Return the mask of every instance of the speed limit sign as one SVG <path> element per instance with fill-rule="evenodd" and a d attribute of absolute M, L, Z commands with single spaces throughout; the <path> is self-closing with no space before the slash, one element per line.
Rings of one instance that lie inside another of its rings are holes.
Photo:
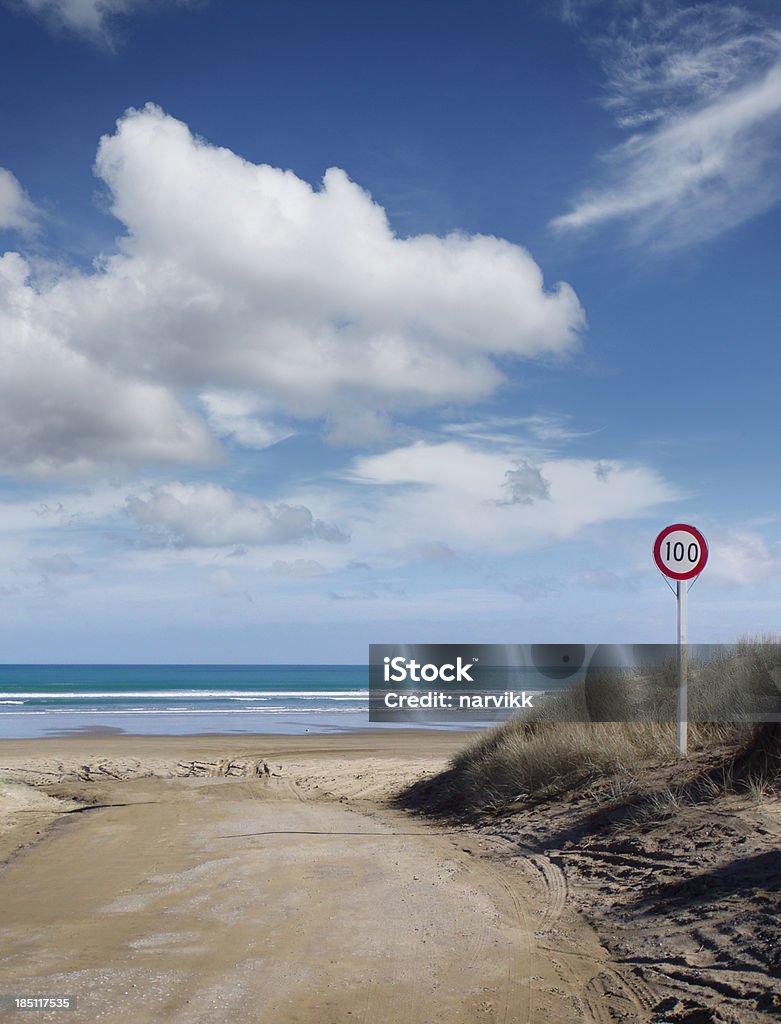
<path fill-rule="evenodd" d="M 692 579 L 701 573 L 708 559 L 708 547 L 703 535 L 695 527 L 685 524 L 673 524 L 661 531 L 654 544 L 653 552 L 656 565 L 665 576 L 674 580 L 681 581 Z"/>
<path fill-rule="evenodd" d="M 678 691 L 677 730 L 679 754 L 686 757 L 688 738 L 687 606 L 688 581 L 698 576 L 705 566 L 708 558 L 708 546 L 701 532 L 691 525 L 678 523 L 666 527 L 658 534 L 653 547 L 653 556 L 657 567 L 664 576 L 676 581 L 675 591 L 678 613 Z"/>

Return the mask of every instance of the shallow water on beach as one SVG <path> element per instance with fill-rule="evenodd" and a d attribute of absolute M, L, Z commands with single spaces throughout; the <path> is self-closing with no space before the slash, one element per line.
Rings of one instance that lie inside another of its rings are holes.
<path fill-rule="evenodd" d="M 174 735 L 254 733 L 286 734 L 329 733 L 369 728 L 368 666 L 361 665 L 1 665 L 0 670 L 0 738 L 28 738 L 88 732 L 101 733 L 124 732 L 141 735 Z"/>
<path fill-rule="evenodd" d="M 0 665 L 0 735 L 24 737 L 76 731 L 120 731 L 151 735 L 204 733 L 329 731 L 366 726 L 368 722 L 368 672 L 361 665 L 256 665 Z"/>

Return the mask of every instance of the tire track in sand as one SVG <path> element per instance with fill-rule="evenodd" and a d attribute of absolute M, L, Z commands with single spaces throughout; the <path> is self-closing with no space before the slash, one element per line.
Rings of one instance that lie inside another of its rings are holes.
<path fill-rule="evenodd" d="M 492 836 L 490 841 L 502 850 L 502 858 L 511 862 L 513 869 L 523 873 L 537 894 L 534 903 L 537 915 L 534 925 L 538 954 L 547 955 L 554 979 L 548 981 L 549 990 L 562 996 L 568 994 L 576 1013 L 593 1024 L 615 1024 L 616 1020 L 640 1024 L 650 1021 L 661 998 L 633 966 L 614 963 L 592 929 L 572 911 L 567 910 L 570 894 L 566 873 L 549 855 L 526 852 L 506 837 Z"/>
<path fill-rule="evenodd" d="M 201 1024 L 208 1020 L 230 1020 L 232 1024 L 453 1024 L 574 1024 L 585 1017 L 601 1024 L 600 1002 L 616 1004 L 605 955 L 584 927 L 569 913 L 564 875 L 547 858 L 515 856 L 511 866 L 477 850 L 483 841 L 474 835 L 445 836 L 397 811 L 374 806 L 372 812 L 316 797 L 287 780 L 202 778 L 106 783 L 106 799 L 116 806 L 73 817 L 46 842 L 22 852 L 0 877 L 5 933 L 0 936 L 0 955 L 12 991 L 72 990 L 81 1003 L 67 1024 L 90 1024 L 115 1019 L 118 1006 L 125 1024 Z M 561 949 L 545 948 L 534 936 L 541 927 Z"/>

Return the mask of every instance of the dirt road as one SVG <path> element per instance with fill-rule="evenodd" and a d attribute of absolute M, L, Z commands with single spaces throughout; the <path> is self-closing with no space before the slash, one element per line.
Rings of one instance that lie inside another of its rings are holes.
<path fill-rule="evenodd" d="M 76 1012 L 36 1013 L 35 1020 L 78 1024 L 97 1021 L 256 1024 L 545 1024 L 610 1020 L 613 1010 L 627 1021 L 647 1019 L 648 995 L 614 971 L 590 927 L 565 905 L 562 880 L 544 859 L 529 862 L 526 870 L 508 871 L 497 859 L 497 850 L 471 834 L 434 828 L 380 805 L 339 803 L 285 779 L 139 778 L 92 787 L 104 806 L 65 815 L 43 841 L 19 852 L 0 874 L 0 988 L 5 994 L 77 995 Z"/>

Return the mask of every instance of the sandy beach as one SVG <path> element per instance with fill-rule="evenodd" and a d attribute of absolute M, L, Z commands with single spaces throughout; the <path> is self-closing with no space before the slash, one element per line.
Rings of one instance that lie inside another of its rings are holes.
<path fill-rule="evenodd" d="M 389 800 L 400 787 L 438 770 L 465 741 L 463 734 L 390 731 L 384 733 L 261 737 L 175 737 L 90 736 L 5 742 L 0 760 L 0 908 L 1 995 L 76 995 L 77 1010 L 36 1013 L 36 1020 L 97 1021 L 258 1024 L 397 1024 L 554 1024 L 581 1021 L 706 1021 L 732 1018 L 691 1014 L 688 1002 L 658 984 L 590 924 L 607 898 L 591 885 L 592 913 L 561 863 L 517 830 L 429 822 L 393 807 Z M 563 808 L 537 820 L 541 832 L 546 819 L 561 833 Z M 632 893 L 636 879 L 626 875 L 616 883 Z"/>
<path fill-rule="evenodd" d="M 5 856 L 20 839 L 30 844 L 13 854 L 0 875 L 2 983 L 7 993 L 74 994 L 79 1004 L 67 1021 L 286 1022 L 477 1022 L 574 1021 L 581 1018 L 577 1001 L 562 989 L 553 962 L 536 934 L 552 910 L 523 877 L 512 878 L 493 858 L 490 843 L 458 829 L 431 826 L 390 808 L 382 801 L 401 784 L 441 766 L 464 740 L 456 734 L 393 734 L 256 738 L 94 738 L 9 742 L 4 747 L 1 772 L 17 800 L 6 804 Z M 572 914 L 573 969 L 585 987 L 603 955 L 595 935 Z M 22 801 L 18 784 L 50 780 Z M 254 773 L 264 760 L 274 774 L 268 779 Z M 62 1013 L 42 1014 L 35 1019 L 61 1019 Z"/>

